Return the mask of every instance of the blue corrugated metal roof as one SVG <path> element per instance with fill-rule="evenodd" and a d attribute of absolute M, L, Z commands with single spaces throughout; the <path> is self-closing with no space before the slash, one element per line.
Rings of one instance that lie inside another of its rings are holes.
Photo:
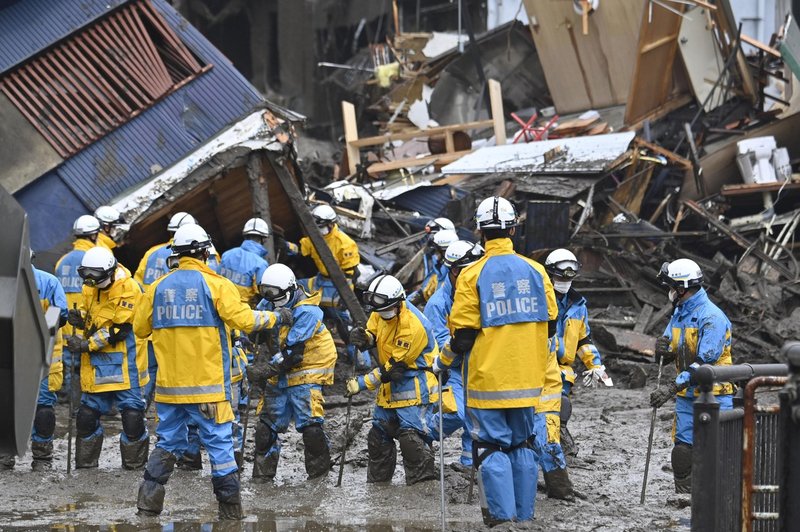
<path fill-rule="evenodd" d="M 6 71 L 117 7 L 129 0 L 22 0 L 0 9 L 0 74 Z"/>
<path fill-rule="evenodd" d="M 444 215 L 447 204 L 452 199 L 460 199 L 467 195 L 467 191 L 458 188 L 451 185 L 433 185 L 429 186 L 421 186 L 402 193 L 387 201 L 384 202 L 399 208 L 418 212 L 423 215 L 433 218 Z"/>
<path fill-rule="evenodd" d="M 211 69 L 120 127 L 87 147 L 15 195 L 27 210 L 26 199 L 41 196 L 27 189 L 52 186 L 52 176 L 56 175 L 90 212 L 149 178 L 154 166 L 169 167 L 229 125 L 267 103 L 258 92 L 211 43 L 189 24 L 164 0 L 151 0 L 153 4 L 185 43 L 200 59 L 202 63 L 214 65 Z M 68 238 L 72 219 L 57 222 L 61 225 L 61 240 L 51 228 L 40 235 L 36 235 L 36 225 L 32 223 L 32 238 L 40 249 L 49 248 Z M 43 3 L 43 0 L 26 0 L 30 2 Z"/>

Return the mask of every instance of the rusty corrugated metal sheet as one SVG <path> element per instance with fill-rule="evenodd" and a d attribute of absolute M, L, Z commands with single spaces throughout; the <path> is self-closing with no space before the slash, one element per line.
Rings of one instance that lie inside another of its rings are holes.
<path fill-rule="evenodd" d="M 116 8 L 128 0 L 20 0 L 0 10 L 0 75 L 22 62 Z"/>

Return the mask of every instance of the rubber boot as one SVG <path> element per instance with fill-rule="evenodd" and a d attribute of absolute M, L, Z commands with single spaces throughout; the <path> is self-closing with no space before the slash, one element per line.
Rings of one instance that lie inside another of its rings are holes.
<path fill-rule="evenodd" d="M 578 446 L 571 434 L 566 426 L 562 424 L 560 430 L 560 443 L 563 451 L 566 456 L 570 456 L 572 457 L 577 456 L 578 452 Z"/>
<path fill-rule="evenodd" d="M 140 484 L 138 492 L 137 501 L 138 514 L 144 516 L 155 516 L 160 514 L 163 510 L 163 506 L 165 495 L 165 486 L 152 480 L 145 480 Z"/>
<path fill-rule="evenodd" d="M 144 480 L 140 485 L 137 500 L 137 505 L 140 515 L 157 515 L 162 512 L 165 493 L 165 485 L 172 473 L 177 459 L 175 455 L 163 449 L 156 447 L 149 457 L 144 474 Z"/>
<path fill-rule="evenodd" d="M 185 452 L 178 460 L 176 464 L 176 468 L 183 470 L 188 470 L 193 471 L 202 470 L 202 456 L 199 452 L 195 454 L 193 453 Z"/>
<path fill-rule="evenodd" d="M 253 481 L 263 483 L 268 483 L 273 481 L 276 474 L 279 458 L 279 452 L 271 452 L 268 456 L 260 455 L 256 455 L 253 468 Z"/>
<path fill-rule="evenodd" d="M 88 468 L 97 468 L 100 454 L 101 452 L 104 438 L 102 434 L 86 439 L 76 437 L 75 458 L 75 469 Z"/>
<path fill-rule="evenodd" d="M 138 441 L 127 443 L 123 442 L 122 437 L 120 440 L 120 448 L 122 467 L 127 470 L 136 470 L 144 468 L 147 462 L 149 455 L 149 438 L 145 437 Z"/>
<path fill-rule="evenodd" d="M 12 455 L 0 455 L 0 470 L 12 470 L 15 465 L 15 457 Z"/>
<path fill-rule="evenodd" d="M 240 493 L 240 484 L 238 474 L 239 473 L 235 472 L 221 477 L 212 477 L 212 483 L 219 506 L 219 520 L 239 520 L 243 518 Z"/>
<path fill-rule="evenodd" d="M 243 470 L 243 464 L 244 460 L 242 451 L 238 450 L 234 451 L 234 458 L 236 462 L 238 468 L 240 472 Z"/>
<path fill-rule="evenodd" d="M 671 459 L 676 493 L 685 494 L 691 494 L 692 480 L 691 476 L 692 470 L 692 447 L 683 443 L 676 443 L 671 454 Z"/>
<path fill-rule="evenodd" d="M 433 452 L 431 448 L 422 439 L 418 432 L 411 430 L 402 430 L 398 436 L 400 448 L 402 454 L 406 480 L 406 485 L 412 485 L 423 481 L 436 479 L 437 475 Z"/>
<path fill-rule="evenodd" d="M 549 472 L 544 472 L 544 476 L 548 498 L 567 500 L 574 500 L 573 486 L 566 469 L 555 469 Z"/>
<path fill-rule="evenodd" d="M 328 443 L 327 439 L 321 426 L 317 425 L 312 425 L 305 428 L 303 432 L 305 467 L 309 480 L 326 475 L 329 471 L 332 465 Z"/>
<path fill-rule="evenodd" d="M 373 426 L 368 433 L 368 455 L 369 459 L 368 463 L 367 480 L 368 483 L 381 482 L 390 482 L 395 471 L 397 450 L 393 440 L 387 440 L 381 432 Z"/>
<path fill-rule="evenodd" d="M 52 441 L 48 442 L 40 442 L 32 441 L 31 444 L 32 457 L 33 459 L 31 464 L 33 471 L 40 471 L 52 469 L 53 449 L 53 445 Z"/>

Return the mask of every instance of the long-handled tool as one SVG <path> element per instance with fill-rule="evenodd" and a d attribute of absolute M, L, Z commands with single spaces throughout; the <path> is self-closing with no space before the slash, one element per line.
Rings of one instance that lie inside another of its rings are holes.
<path fill-rule="evenodd" d="M 342 450 L 340 457 L 338 476 L 335 487 L 341 487 L 343 476 L 344 465 L 346 460 L 346 451 L 348 446 L 349 440 L 348 436 L 350 424 L 353 396 L 351 395 L 348 399 L 344 432 L 344 438 Z M 352 378 L 356 376 L 355 363 L 354 362 Z"/>
<path fill-rule="evenodd" d="M 437 377 L 439 384 L 438 404 L 439 414 L 438 426 L 439 436 L 439 450 L 440 472 L 440 491 L 441 531 L 444 532 L 446 529 L 446 512 L 445 491 L 444 482 L 445 478 L 444 471 L 444 453 L 443 414 L 443 394 L 444 390 L 442 384 L 442 374 L 445 372 L 441 372 Z"/>
<path fill-rule="evenodd" d="M 642 487 L 640 500 L 640 504 L 644 504 L 649 470 L 655 425 L 658 407 L 654 406 L 652 409 L 651 421 L 648 442 L 648 446 Z M 662 373 L 663 361 L 663 357 L 660 357 L 657 378 L 656 390 L 658 390 L 660 386 L 660 381 Z"/>
<path fill-rule="evenodd" d="M 470 473 L 470 482 L 468 492 L 467 500 L 467 504 L 472 504 L 474 486 L 476 473 L 476 467 L 473 462 Z"/>
<path fill-rule="evenodd" d="M 73 428 L 74 424 L 73 420 L 74 404 L 74 394 L 72 390 L 72 381 L 75 377 L 74 372 L 75 357 L 80 355 L 80 353 L 74 353 L 70 352 L 70 385 L 68 401 L 68 409 L 69 407 L 68 417 L 67 468 L 67 475 L 71 475 L 72 453 L 72 448 Z M 75 325 L 72 325 L 72 335 L 76 336 L 76 329 Z M 77 311 L 77 303 L 73 303 L 73 309 Z"/>

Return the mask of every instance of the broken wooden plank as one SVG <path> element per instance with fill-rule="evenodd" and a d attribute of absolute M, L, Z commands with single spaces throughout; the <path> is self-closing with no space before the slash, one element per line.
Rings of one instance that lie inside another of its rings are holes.
<path fill-rule="evenodd" d="M 357 171 L 357 166 L 360 162 L 360 156 L 359 149 L 353 143 L 358 140 L 358 130 L 354 104 L 342 100 L 341 104 L 343 117 L 343 124 L 345 136 L 345 147 L 348 160 L 348 167 L 349 175 L 354 175 Z"/>
<path fill-rule="evenodd" d="M 651 336 L 637 332 L 615 327 L 607 326 L 606 330 L 613 335 L 618 346 L 653 358 L 655 354 L 655 338 Z"/>
<path fill-rule="evenodd" d="M 637 318 L 634 328 L 634 332 L 640 333 L 644 333 L 646 328 L 653 313 L 654 307 L 648 304 L 645 304 L 642 309 L 642 310 Z"/>
<path fill-rule="evenodd" d="M 674 309 L 671 305 L 666 305 L 660 309 L 653 314 L 643 332 L 647 333 L 651 332 L 653 328 L 665 318 L 673 313 Z M 656 334 L 661 335 L 664 331 L 657 331 Z"/>
<path fill-rule="evenodd" d="M 270 213 L 269 195 L 267 178 L 264 174 L 261 159 L 262 155 L 262 151 L 254 151 L 249 155 L 247 165 L 247 174 L 249 182 L 252 199 L 254 215 L 261 218 L 266 221 L 270 230 L 267 239 L 267 255 L 269 263 L 274 263 L 277 259 L 275 254 L 274 239 L 274 229 Z"/>
<path fill-rule="evenodd" d="M 495 140 L 495 145 L 500 146 L 507 144 L 506 130 L 504 112 L 502 98 L 502 92 L 500 83 L 496 80 L 490 79 L 488 83 L 489 94 Z"/>
<path fill-rule="evenodd" d="M 783 189 L 800 189 L 800 182 L 795 181 L 787 182 L 777 181 L 779 182 L 767 183 L 747 184 L 723 185 L 720 193 L 724 196 L 738 196 L 756 193 L 771 192 L 776 192 Z"/>
<path fill-rule="evenodd" d="M 367 167 L 367 171 L 369 175 L 375 175 L 380 173 L 412 167 L 425 166 L 432 164 L 444 165 L 455 161 L 467 154 L 472 153 L 472 149 L 450 153 L 435 154 L 418 158 L 408 158 L 391 161 L 374 163 Z"/>
<path fill-rule="evenodd" d="M 473 129 L 484 129 L 494 127 L 494 121 L 490 119 L 430 128 L 424 130 L 416 129 L 399 133 L 394 133 L 370 137 L 356 138 L 352 142 L 348 141 L 348 145 L 356 148 L 360 148 L 372 146 L 378 146 L 390 141 L 405 141 L 417 138 L 426 138 L 444 134 L 448 132 L 463 131 Z"/>

